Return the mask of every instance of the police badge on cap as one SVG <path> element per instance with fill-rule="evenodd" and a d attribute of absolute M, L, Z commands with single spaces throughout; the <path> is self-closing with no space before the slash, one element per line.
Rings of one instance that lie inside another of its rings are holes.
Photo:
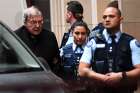
<path fill-rule="evenodd" d="M 137 47 L 140 47 L 140 42 L 136 40 L 135 43 Z"/>

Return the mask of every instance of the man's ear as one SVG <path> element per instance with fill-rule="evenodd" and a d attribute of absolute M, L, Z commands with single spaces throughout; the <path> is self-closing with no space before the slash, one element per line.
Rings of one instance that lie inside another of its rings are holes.
<path fill-rule="evenodd" d="M 124 18 L 122 17 L 120 17 L 120 23 L 122 23 Z"/>
<path fill-rule="evenodd" d="M 24 21 L 24 25 L 26 25 L 26 21 Z"/>
<path fill-rule="evenodd" d="M 120 21 L 123 21 L 124 18 L 122 17 L 120 17 Z"/>
<path fill-rule="evenodd" d="M 24 20 L 24 26 L 28 25 L 27 24 L 26 20 L 25 22 Z"/>
<path fill-rule="evenodd" d="M 68 17 L 71 18 L 72 16 L 72 12 L 69 11 L 68 13 Z"/>

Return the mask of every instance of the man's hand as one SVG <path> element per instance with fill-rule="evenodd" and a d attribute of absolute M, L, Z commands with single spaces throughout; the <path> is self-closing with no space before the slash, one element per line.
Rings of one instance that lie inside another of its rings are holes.
<path fill-rule="evenodd" d="M 106 74 L 107 78 L 105 81 L 106 84 L 113 87 L 116 87 L 120 85 L 122 77 L 122 72 L 117 73 L 111 72 L 112 73 L 108 73 Z"/>

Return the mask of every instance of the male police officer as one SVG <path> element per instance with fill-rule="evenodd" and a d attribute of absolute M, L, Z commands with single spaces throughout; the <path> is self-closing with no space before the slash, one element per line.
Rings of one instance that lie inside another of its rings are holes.
<path fill-rule="evenodd" d="M 95 38 L 90 40 L 86 46 L 83 54 L 80 61 L 79 69 L 79 73 L 81 77 L 87 77 L 96 82 L 93 92 L 96 93 L 133 93 L 136 88 L 136 84 L 137 80 L 140 76 L 140 43 L 135 39 L 131 36 L 127 34 L 120 31 L 120 24 L 123 18 L 122 19 L 121 13 L 119 9 L 114 7 L 107 7 L 104 12 L 103 15 L 103 22 L 105 29 L 102 31 L 96 34 Z M 92 65 L 92 71 L 91 68 L 90 68 Z"/>
<path fill-rule="evenodd" d="M 90 39 L 91 41 L 92 37 L 93 39 L 96 34 L 97 33 L 100 31 L 104 30 L 104 27 L 102 22 L 99 23 L 99 24 L 92 29 L 89 35 L 89 41 Z"/>
<path fill-rule="evenodd" d="M 72 27 L 73 24 L 77 21 L 81 21 L 83 18 L 83 7 L 80 2 L 76 1 L 71 1 L 67 3 L 66 19 L 66 22 L 69 23 L 70 23 L 71 27 Z M 68 32 L 64 33 L 64 36 L 63 36 L 60 48 L 64 46 L 73 42 L 73 36 L 72 38 L 71 28 L 70 28 Z"/>

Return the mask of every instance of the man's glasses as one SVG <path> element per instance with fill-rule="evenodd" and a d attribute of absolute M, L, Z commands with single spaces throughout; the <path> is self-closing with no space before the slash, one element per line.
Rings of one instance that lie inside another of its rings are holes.
<path fill-rule="evenodd" d="M 28 22 L 33 25 L 38 25 L 36 24 L 42 25 L 43 24 L 43 20 L 38 21 L 34 20 L 29 20 Z"/>

